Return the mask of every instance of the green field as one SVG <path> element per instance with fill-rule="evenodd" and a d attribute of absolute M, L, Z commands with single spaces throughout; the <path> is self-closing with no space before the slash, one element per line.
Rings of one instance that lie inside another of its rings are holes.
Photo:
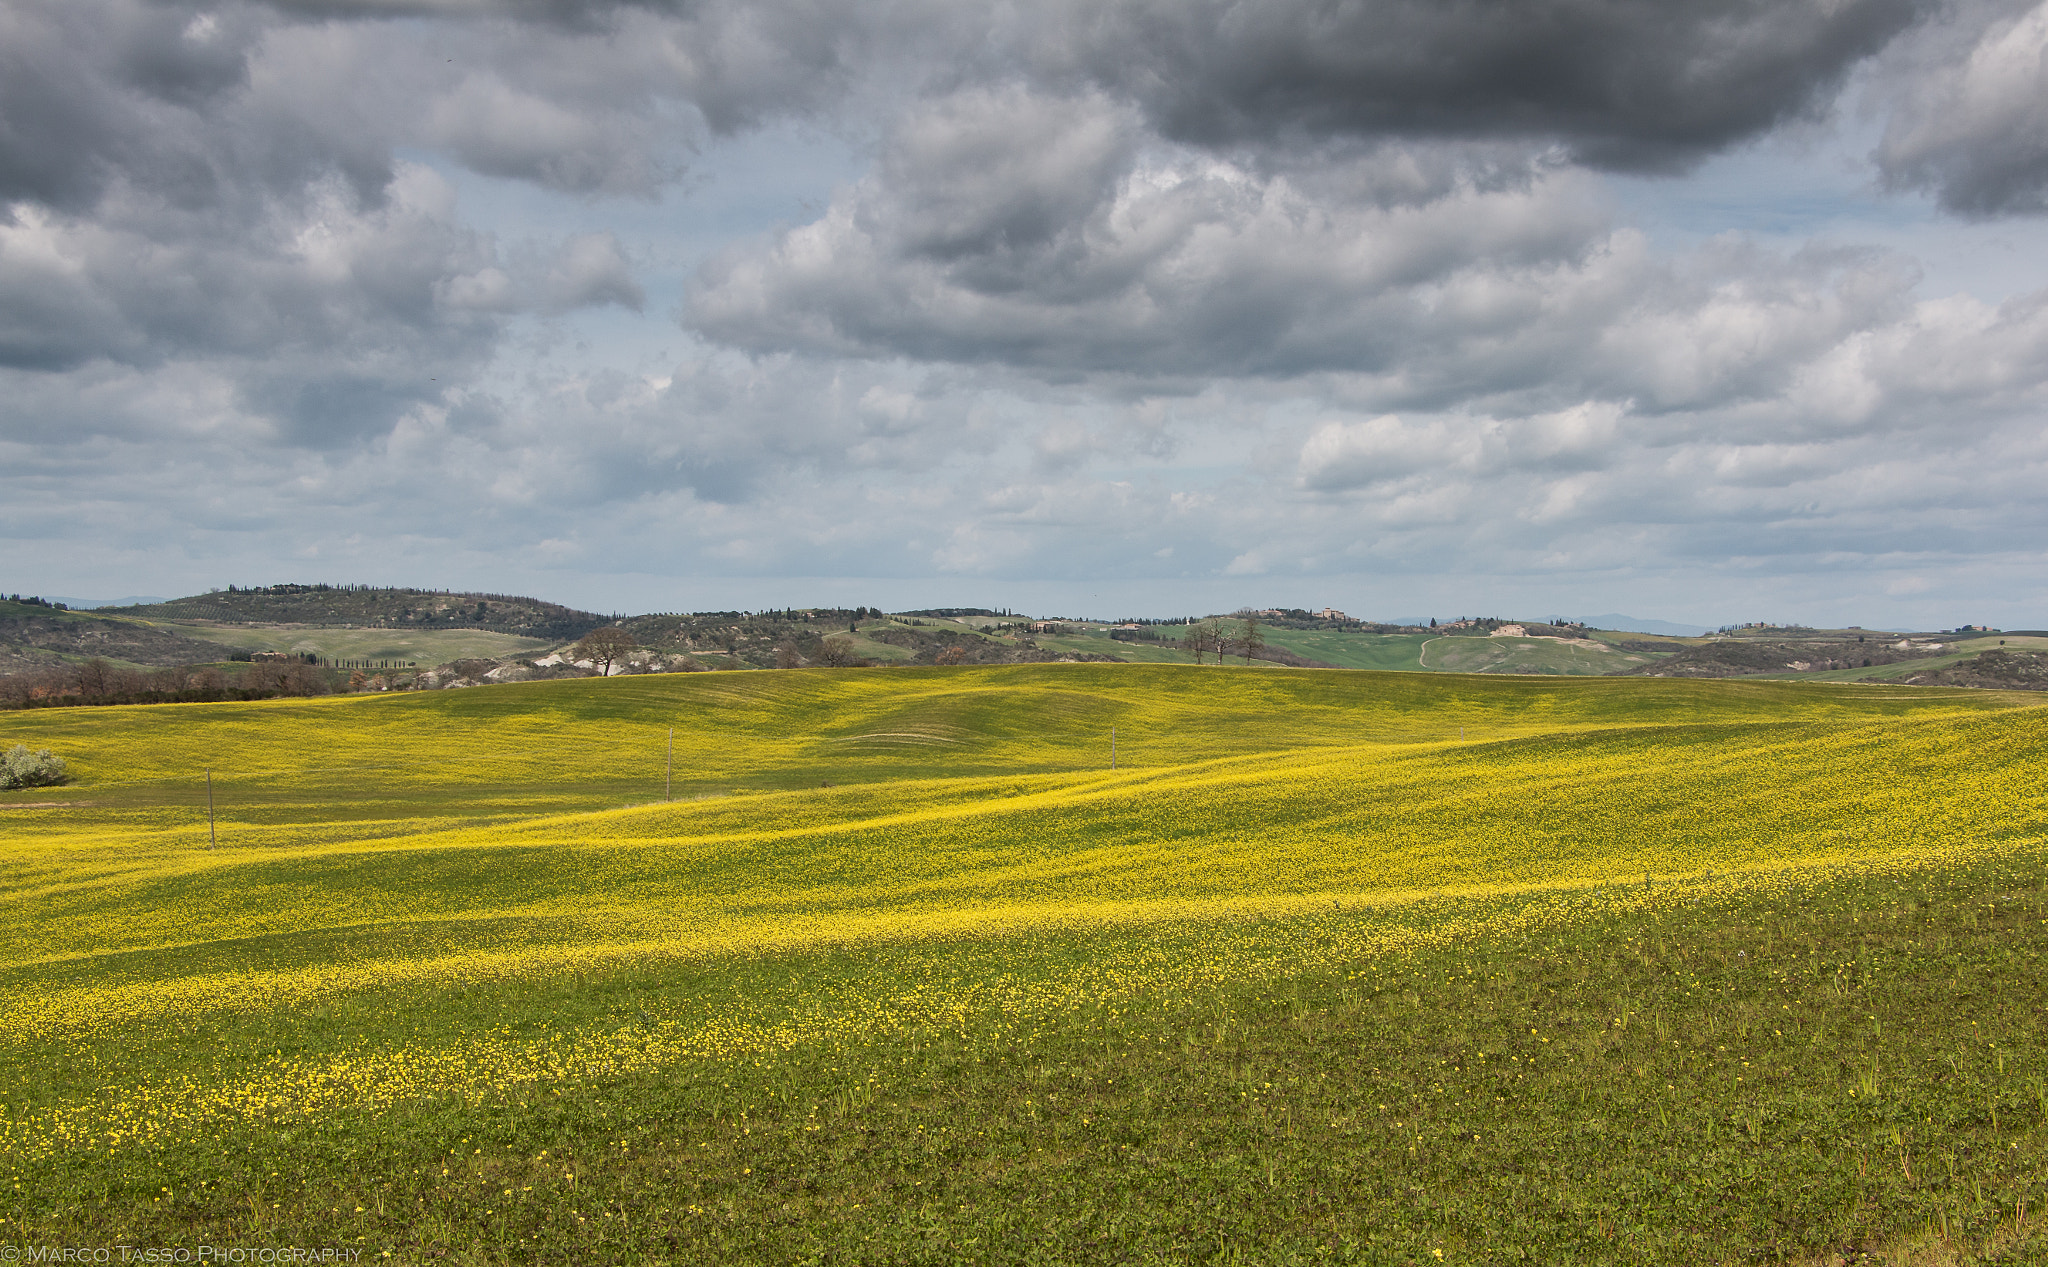
<path fill-rule="evenodd" d="M 72 785 L 0 793 L 0 1162 L 0 1244 L 354 1246 L 374 1261 L 1816 1263 L 1864 1249 L 1897 1262 L 2040 1262 L 2048 1143 L 2048 1035 L 2037 983 L 2048 968 L 2048 718 L 2037 695 L 1873 685 L 1087 665 L 650 675 L 398 695 L 0 714 L 0 737 L 65 755 Z M 205 774 L 212 771 L 218 845 L 209 845 Z"/>
<path fill-rule="evenodd" d="M 1424 667 L 1437 671 L 1477 673 L 1589 675 L 1610 674 L 1653 662 L 1658 656 L 1623 652 L 1590 639 L 1573 641 L 1554 638 L 1507 637 L 1441 637 L 1428 640 L 1420 649 L 1419 658 Z"/>

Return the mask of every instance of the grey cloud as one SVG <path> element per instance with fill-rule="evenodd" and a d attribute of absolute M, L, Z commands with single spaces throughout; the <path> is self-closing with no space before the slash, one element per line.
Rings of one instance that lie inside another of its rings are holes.
<path fill-rule="evenodd" d="M 513 88 L 495 75 L 468 76 L 460 86 L 433 101 L 425 130 L 426 140 L 443 148 L 473 170 L 490 175 L 526 180 L 541 186 L 573 192 L 649 194 L 676 174 L 656 157 L 658 148 L 646 134 L 654 120 L 613 110 L 578 109 Z"/>
<path fill-rule="evenodd" d="M 2020 14 L 1998 15 L 1987 23 L 1982 9 L 1966 10 L 1963 30 L 1977 37 L 1957 47 L 1931 38 L 1933 54 L 1907 60 L 1890 89 L 1896 99 L 1875 159 L 1892 187 L 1931 189 L 1946 209 L 1971 217 L 2048 211 L 2048 2 Z"/>
<path fill-rule="evenodd" d="M 1010 260 L 1029 268 L 1041 262 L 1043 251 L 1101 208 L 1127 170 L 1135 145 L 1135 121 L 1099 101 L 1046 99 L 1015 87 L 971 91 L 939 102 L 902 124 L 873 184 L 883 199 L 862 205 L 856 213 L 863 233 L 888 235 L 903 253 L 942 261 L 974 259 L 978 276 L 991 288 L 1018 285 L 1024 280 L 1002 264 Z"/>
<path fill-rule="evenodd" d="M 638 312 L 645 304 L 645 293 L 633 276 L 632 268 L 617 237 L 610 233 L 579 234 L 546 250 L 533 243 L 505 253 L 484 252 L 485 259 L 466 270 L 434 270 L 425 274 L 431 281 L 435 303 L 447 309 L 507 315 L 535 311 L 557 316 L 581 308 L 613 304 Z"/>
<path fill-rule="evenodd" d="M 1113 0 L 1103 3 L 941 5 L 918 0 L 865 6 L 809 0 L 630 3 L 623 0 L 451 0 L 341 6 L 329 0 L 273 0 L 271 9 L 300 18 L 365 21 L 411 16 L 457 26 L 544 31 L 561 50 L 555 73 L 603 64 L 619 90 L 687 100 L 717 132 L 827 106 L 848 92 L 996 82 L 1022 75 L 1059 95 L 1098 90 L 1138 106 L 1152 127 L 1174 140 L 1220 148 L 1290 137 L 1504 138 L 1563 145 L 1582 162 L 1634 170 L 1672 169 L 1826 106 L 1845 73 L 1934 8 L 1927 0 L 1710 0 L 1675 6 L 1652 0 L 1509 0 L 1447 5 L 1426 0 L 1370 0 L 1334 5 L 1312 0 Z M 483 162 L 518 163 L 517 143 L 473 122 L 455 131 Z M 521 54 L 503 47 L 493 63 L 505 68 Z"/>
<path fill-rule="evenodd" d="M 1510 471 L 1560 476 L 1609 466 L 1624 432 L 1622 407 L 1608 402 L 1590 402 L 1545 415 L 1512 419 L 1433 417 L 1410 421 L 1391 414 L 1367 420 L 1327 422 L 1312 433 L 1301 447 L 1298 463 L 1299 486 L 1317 493 L 1394 485 L 1416 475 L 1454 473 L 1463 479 Z"/>
<path fill-rule="evenodd" d="M 716 3 L 668 13 L 631 5 L 273 6 L 181 0 L 23 0 L 0 11 L 0 202 L 24 201 L 71 213 L 88 213 L 109 190 L 138 189 L 177 207 L 226 207 L 342 174 L 365 203 L 374 203 L 391 177 L 396 146 L 437 147 L 480 172 L 574 192 L 647 196 L 678 177 L 687 151 L 706 129 L 729 131 L 814 108 L 843 95 L 868 43 L 887 46 L 886 22 L 844 20 L 802 0 L 770 5 Z"/>
<path fill-rule="evenodd" d="M 1640 412 L 1685 412 L 1780 396 L 1809 367 L 1855 336 L 1900 320 L 1918 276 L 1907 260 L 1877 251 L 1811 248 L 1788 256 L 1721 239 L 1678 261 L 1658 258 L 1639 234 L 1613 228 L 1588 176 L 1534 162 L 1516 177 L 1479 181 L 1400 145 L 1332 155 L 1313 175 L 1254 170 L 1194 151 L 1140 147 L 1127 110 L 1101 98 L 1061 99 L 974 90 L 933 104 L 897 135 L 873 175 L 843 193 L 816 221 L 725 253 L 701 271 L 686 316 L 699 332 L 744 348 L 1016 366 L 1049 380 L 1086 375 L 1140 379 L 1346 374 L 1361 400 L 1385 408 L 1484 407 L 1536 414 L 1588 399 L 1627 402 Z M 1004 129 L 1030 141 L 1005 148 Z"/>
<path fill-rule="evenodd" d="M 246 83 L 245 56 L 253 34 L 244 23 L 203 20 L 198 6 L 84 3 L 21 3 L 0 8 L 0 201 L 30 201 L 67 211 L 89 207 L 115 175 L 128 170 L 170 191 L 210 184 L 212 169 L 191 126 L 200 108 Z"/>
<path fill-rule="evenodd" d="M 1778 254 L 1726 240 L 1672 259 L 1614 223 L 1591 166 L 1666 171 L 1827 107 L 1844 72 L 1928 10 L 1907 0 L 1679 5 L 1613 0 L 1437 5 L 1408 0 L 1016 7 L 719 0 L 698 4 L 400 3 L 145 4 L 137 0 L 24 0 L 0 9 L 0 435 L 8 531 L 24 537 L 80 486 L 108 499 L 104 516 L 201 554 L 244 532 L 251 552 L 429 570 L 503 552 L 591 569 L 1071 577 L 1470 573 L 1474 557 L 1537 576 L 1787 557 L 1988 554 L 2041 523 L 2048 299 L 1922 301 L 1900 256 L 1830 249 Z M 592 206 L 662 193 L 707 138 L 795 116 L 856 139 L 885 126 L 874 170 L 810 222 L 721 255 L 688 298 L 688 322 L 733 350 L 697 350 L 663 370 L 645 350 L 537 367 L 507 342 L 519 315 L 647 302 L 633 269 L 663 248 L 598 232 L 559 242 L 500 242 L 472 228 L 412 148 Z M 1883 170 L 1975 214 L 2029 209 L 2040 199 L 2040 85 L 2024 60 L 2034 28 L 2011 11 L 1901 49 Z M 114 545 L 128 529 L 84 527 L 65 546 L 78 555 Z"/>
<path fill-rule="evenodd" d="M 380 207 L 362 211 L 340 187 L 297 206 L 280 206 L 273 220 L 246 227 L 239 243 L 227 244 L 214 221 L 201 221 L 189 235 L 173 237 L 147 207 L 135 213 L 144 229 L 127 230 L 117 215 L 98 225 L 41 212 L 0 227 L 0 365 L 46 373 L 110 362 L 147 370 L 190 364 L 218 377 L 245 410 L 269 420 L 268 440 L 325 448 L 388 427 L 416 403 L 438 399 L 494 356 L 506 317 L 521 311 L 561 312 L 603 302 L 638 307 L 645 300 L 614 237 L 588 234 L 549 249 L 501 253 L 490 239 L 452 221 L 446 185 L 426 168 L 406 168 Z"/>
<path fill-rule="evenodd" d="M 1654 461 L 1654 473 L 1631 477 L 1637 483 L 1732 489 L 1788 486 L 1841 475 L 1897 460 L 1901 451 L 1944 453 L 1956 442 L 1955 417 L 1967 416 L 1988 435 L 2024 441 L 2048 395 L 2048 291 L 1992 306 L 1962 296 L 1903 304 L 1899 294 L 1882 290 L 1870 308 L 1842 303 L 1842 287 L 1750 287 L 1733 278 L 1706 302 L 1619 310 L 1586 364 L 1561 367 L 1549 390 L 1589 389 L 1581 405 L 1537 415 L 1456 414 L 1335 419 L 1320 424 L 1301 443 L 1294 480 L 1312 494 L 1338 494 L 1366 490 L 1413 496 L 1420 483 L 1437 487 L 1502 478 L 1561 479 Z M 1635 504 L 1616 517 L 1654 517 L 1666 511 Z M 1674 507 L 1692 497 L 1662 492 Z"/>
<path fill-rule="evenodd" d="M 493 401 L 462 434 L 489 452 L 490 494 L 538 509 L 576 510 L 657 496 L 684 494 L 707 505 L 737 506 L 776 499 L 778 489 L 818 474 L 856 482 L 870 474 L 885 481 L 996 447 L 1007 430 L 940 374 L 909 374 L 886 367 L 819 364 L 788 357 L 749 358 L 701 353 L 684 357 L 657 374 L 598 373 L 550 382 L 532 399 Z"/>
<path fill-rule="evenodd" d="M 1286 173 L 1266 175 L 1192 151 L 1140 151 L 1126 109 L 1097 97 L 1070 99 L 974 90 L 934 103 L 898 131 L 875 174 L 840 196 L 818 221 L 725 254 L 702 270 L 687 313 L 696 329 L 739 346 L 1024 365 L 1049 373 L 1291 374 L 1322 368 L 1385 367 L 1431 318 L 1434 292 L 1465 271 L 1535 276 L 1573 260 L 1599 242 L 1604 220 L 1587 186 L 1560 171 L 1498 188 L 1457 181 L 1432 200 L 1404 196 L 1393 205 L 1328 203 L 1304 194 Z M 1385 148 L 1351 160 L 1355 169 L 1411 169 L 1403 151 Z M 1031 144 L 1006 149 L 1004 132 L 1028 134 Z"/>
<path fill-rule="evenodd" d="M 102 356 L 142 363 L 189 354 L 263 356 L 291 346 L 344 354 L 353 344 L 382 342 L 378 328 L 398 325 L 422 335 L 432 330 L 465 338 L 466 317 L 437 307 L 433 292 L 437 279 L 485 267 L 491 261 L 487 243 L 446 220 L 445 193 L 438 179 L 421 170 L 379 209 L 355 213 L 345 192 L 313 190 L 303 205 L 283 208 L 267 223 L 243 226 L 239 240 L 229 241 L 218 223 L 161 216 L 154 206 L 124 207 L 96 223 L 45 214 L 0 227 L 0 311 L 63 310 L 77 318 L 44 330 L 40 341 L 0 348 L 6 364 L 59 367 Z"/>
<path fill-rule="evenodd" d="M 1428 0 L 1384 0 L 1339 4 L 1286 0 L 1251 5 L 1219 0 L 1131 0 L 1105 5 L 1074 1 L 1017 15 L 1018 40 L 1043 75 L 1089 81 L 1140 103 L 1165 135 L 1213 147 L 1299 134 L 1555 140 L 1595 166 L 1637 170 L 1669 170 L 1826 105 L 1845 73 L 1914 22 L 1929 6 L 1916 0 L 1714 0 L 1674 5 L 1657 0 L 1513 0 L 1452 4 Z"/>
<path fill-rule="evenodd" d="M 609 233 L 579 235 L 565 243 L 551 262 L 543 280 L 544 305 L 551 311 L 563 312 L 586 306 L 614 304 L 638 311 L 644 306 L 645 294 L 636 281 L 617 237 Z"/>
<path fill-rule="evenodd" d="M 1681 569 L 1698 594 L 1752 602 L 1757 576 L 1813 567 L 1812 595 L 1848 595 L 1903 566 L 1944 571 L 1969 558 L 1983 561 L 2044 521 L 2035 488 L 2048 466 L 2048 443 L 2034 422 L 1975 414 L 1968 430 L 1860 430 L 1787 441 L 1708 424 L 1674 433 L 1666 417 L 1631 415 L 1599 402 L 1536 417 L 1401 416 L 1378 429 L 1331 406 L 1293 434 L 1297 453 L 1326 432 L 1325 451 L 1354 467 L 1291 465 L 1268 473 L 1246 460 L 1240 419 L 1260 416 L 1287 432 L 1264 383 L 1227 384 L 1177 406 L 1191 442 L 1233 457 L 1214 472 L 1138 464 L 1120 450 L 1072 465 L 1038 463 L 1035 428 L 1013 425 L 1001 397 L 1029 387 L 994 371 L 916 373 L 889 366 L 709 354 L 650 377 L 580 373 L 544 379 L 518 400 L 470 396 L 447 409 L 414 404 L 386 434 L 322 450 L 262 443 L 268 423 L 256 415 L 200 426 L 223 381 L 175 386 L 189 365 L 128 372 L 122 388 L 97 368 L 9 379 L 45 383 L 35 409 L 99 417 L 119 386 L 137 427 L 64 446 L 0 440 L 12 482 L 0 529 L 25 538 L 54 504 L 35 490 L 85 479 L 112 510 L 66 540 L 75 556 L 118 550 L 131 523 L 161 536 L 160 562 L 231 551 L 234 534 L 262 533 L 280 568 L 563 567 L 589 574 L 949 576 L 1018 579 L 1240 578 L 1231 604 L 1300 584 L 1321 598 L 1346 572 L 1359 609 L 1386 615 L 1389 587 L 1436 573 L 1477 585 L 1471 559 L 1542 590 L 1610 573 L 1633 586 Z M 1076 391 L 1089 405 L 1090 433 L 1113 438 L 1119 411 Z M 182 421 L 182 443 L 165 450 L 148 415 L 167 412 Z M 1043 418 L 1069 391 L 1049 388 L 1027 416 Z"/>
<path fill-rule="evenodd" d="M 1712 243 L 1690 258 L 1663 263 L 1635 253 L 1624 270 L 1637 289 L 1631 296 L 1603 290 L 1598 283 L 1622 280 L 1612 275 L 1580 288 L 1582 299 L 1590 298 L 1565 336 L 1573 344 L 1558 376 L 1594 395 L 1629 400 L 1646 413 L 1693 411 L 1780 397 L 1809 366 L 1867 332 L 1893 326 L 1911 313 L 1911 291 L 1920 278 L 1909 260 L 1875 250 L 1807 248 L 1785 257 L 1730 238 Z"/>

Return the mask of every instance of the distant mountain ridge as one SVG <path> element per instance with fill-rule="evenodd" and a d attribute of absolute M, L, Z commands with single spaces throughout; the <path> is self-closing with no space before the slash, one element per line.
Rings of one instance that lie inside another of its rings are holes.
<path fill-rule="evenodd" d="M 1637 632 L 1679 637 L 1698 637 L 1713 631 L 1709 627 L 1628 616 L 1616 612 L 1582 619 L 1582 623 L 1593 628 L 1626 632 Z"/>

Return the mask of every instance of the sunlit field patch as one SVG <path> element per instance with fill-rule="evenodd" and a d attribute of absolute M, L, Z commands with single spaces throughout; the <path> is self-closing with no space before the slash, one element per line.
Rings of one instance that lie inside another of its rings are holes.
<path fill-rule="evenodd" d="M 606 1245 L 602 1258 L 690 1261 L 713 1247 L 759 1261 L 982 1258 L 971 1245 L 1066 1244 L 1065 1260 L 1108 1255 L 1115 1198 L 1071 1190 L 1029 1216 L 977 1206 L 967 1175 L 1002 1188 L 1073 1167 L 1129 1198 L 1128 1242 L 1163 1260 L 1204 1260 L 1263 1238 L 1301 1258 L 1494 1261 L 1669 1261 L 1674 1251 L 1740 1258 L 1788 1184 L 1812 1183 L 1888 1129 L 1926 1148 L 1955 1096 L 1985 1094 L 1936 1193 L 1922 1171 L 1772 1235 L 1786 1254 L 1940 1237 L 1985 1253 L 2036 1243 L 1983 1212 L 2040 1180 L 2047 1099 L 2033 979 L 1960 1021 L 1949 1011 L 1959 981 L 1998 980 L 1992 953 L 2040 961 L 2048 727 L 2026 696 L 1811 684 L 1576 680 L 1079 665 L 965 670 L 724 674 L 552 683 L 416 696 L 0 715 L 0 740 L 53 747 L 80 776 L 68 787 L 1 796 L 0 1155 L 19 1175 L 0 1235 L 322 1236 L 416 1260 L 515 1244 Z M 1722 1057 L 1697 1031 L 1760 1013 L 1754 996 L 1767 955 L 1784 1002 L 1807 1065 L 1780 1081 L 1671 1084 L 1656 1119 L 1603 1128 L 1633 1160 L 1610 1174 L 1513 1161 L 1518 1195 L 1457 1213 L 1394 1184 L 1333 1206 L 1331 1169 L 1485 1187 L 1503 1174 L 1488 1136 L 1535 1141 L 1577 1129 L 1587 1094 L 1628 1099 Z M 1337 1125 L 1384 1112 L 1373 1079 L 1435 1079 L 1443 1035 L 1488 1027 L 1519 1044 L 1528 1010 L 1571 1018 L 1572 1059 L 1512 1051 L 1523 1091 L 1459 1108 L 1470 1156 L 1420 1161 L 1431 1140 Z M 743 1150 L 775 1140 L 781 1167 L 823 1145 L 910 1130 L 907 1102 L 955 1104 L 959 1116 L 944 1219 L 902 1165 L 854 1148 L 796 1191 L 754 1190 Z M 1804 1130 L 1801 1159 L 1718 1215 L 1689 1195 L 1674 1113 L 1698 1127 L 1744 1113 Z M 1919 1036 L 1853 1034 L 1877 1088 L 1953 1046 L 1951 1088 L 1824 1140 L 1810 1079 L 1845 1061 L 1855 1007 L 1921 1015 Z M 1314 1145 L 1217 1099 L 1251 1050 L 1317 1082 Z M 1186 1147 L 1265 1150 L 1266 1182 L 1188 1172 L 1175 1191 L 1207 1213 L 1176 1223 L 1125 1163 Z M 1113 1147 L 1030 1093 L 1051 1060 L 1106 1083 L 1126 1064 Z M 439 1183 L 450 1135 L 512 1149 L 545 1184 L 492 1193 Z M 1623 1174 L 1665 1185 L 1630 1243 L 1586 1204 Z M 628 1120 L 661 1141 L 665 1161 L 589 1152 Z M 1580 1041 L 1594 1000 L 1619 1052 L 1657 1015 L 1656 1040 L 1626 1059 Z M 1050 1114 L 1063 1152 L 1046 1160 L 1003 1132 Z M 1563 1012 L 1547 977 L 1574 952 L 1588 965 Z M 1939 890 L 1954 927 L 1899 912 Z M 570 1188 L 530 1153 L 572 1153 Z M 202 780 L 212 770 L 217 804 L 210 844 Z M 2007 1074 L 1971 1083 L 1984 1052 Z M 1424 1028 L 1400 1034 L 1380 1000 Z"/>

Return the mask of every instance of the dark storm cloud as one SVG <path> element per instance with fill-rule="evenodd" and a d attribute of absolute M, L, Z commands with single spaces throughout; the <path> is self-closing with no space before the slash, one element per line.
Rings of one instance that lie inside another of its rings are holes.
<path fill-rule="evenodd" d="M 0 200 L 33 202 L 67 212 L 91 208 L 109 181 L 123 172 L 186 197 L 211 184 L 213 168 L 187 126 L 205 104 L 246 83 L 247 26 L 217 24 L 201 38 L 187 37 L 197 8 L 148 8 L 131 4 L 30 4 L 0 7 Z"/>
<path fill-rule="evenodd" d="M 374 201 L 391 176 L 391 132 L 370 102 L 331 95 L 332 90 L 390 99 L 385 76 L 355 62 L 358 46 L 341 31 L 311 32 L 309 40 L 278 42 L 279 27 L 260 11 L 195 3 L 145 4 L 130 0 L 76 0 L 75 4 L 26 1 L 0 9 L 0 201 L 29 203 L 67 214 L 91 215 L 104 197 L 134 190 L 178 212 L 242 207 L 336 174 L 348 180 L 361 200 Z"/>
<path fill-rule="evenodd" d="M 1284 138 L 1287 134 L 1519 139 L 1561 143 L 1582 161 L 1601 167 L 1660 170 L 1682 165 L 1822 106 L 1850 67 L 1885 44 L 1932 6 L 1921 0 L 1687 0 L 1275 0 L 1253 5 L 1221 0 L 1125 0 L 1121 4 L 1067 3 L 1022 19 L 1035 33 L 1023 41 L 1044 73 L 1085 79 L 1138 103 L 1168 137 L 1215 147 Z"/>

